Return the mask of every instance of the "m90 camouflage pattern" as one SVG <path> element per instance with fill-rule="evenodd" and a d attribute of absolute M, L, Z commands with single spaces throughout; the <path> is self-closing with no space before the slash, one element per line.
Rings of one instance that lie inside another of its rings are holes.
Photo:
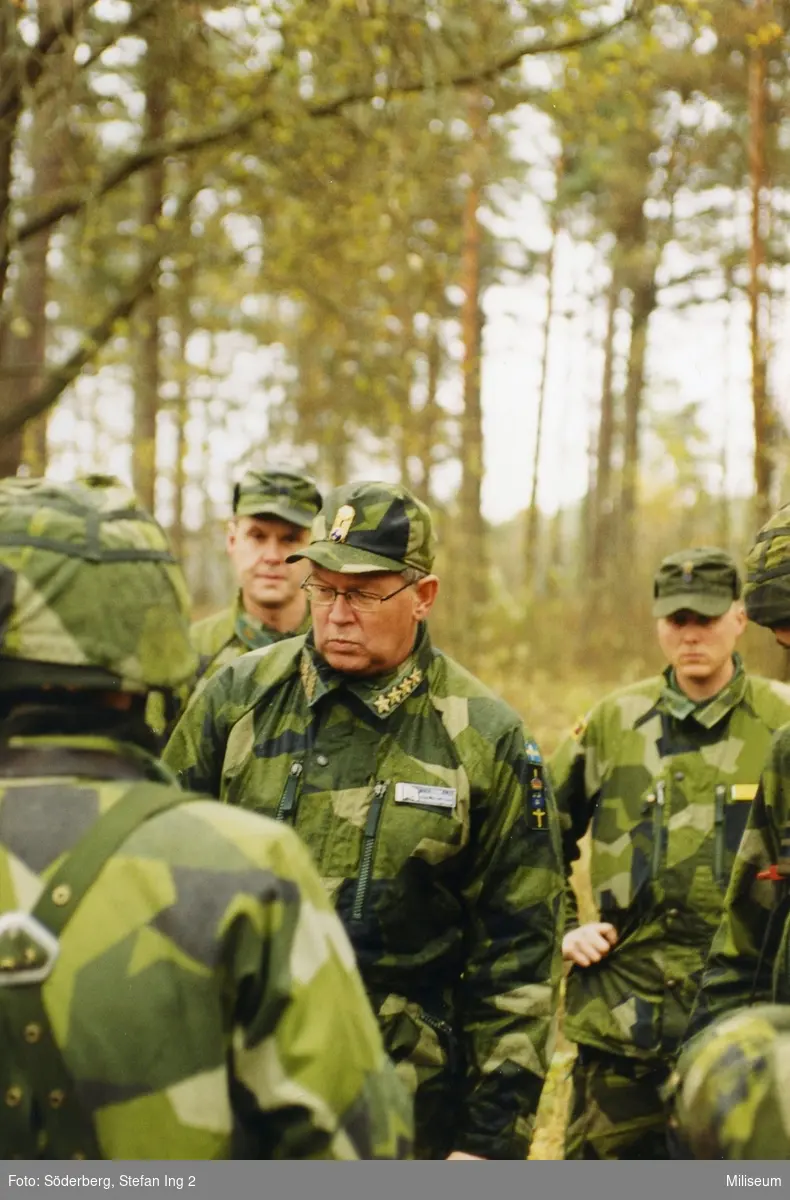
<path fill-rule="evenodd" d="M 454 1149 L 491 1158 L 525 1158 L 544 1079 L 559 985 L 563 887 L 554 801 L 544 789 L 539 751 L 525 736 L 519 717 L 468 673 L 434 648 L 424 627 L 410 656 L 385 678 L 353 678 L 332 670 L 316 653 L 310 635 L 242 656 L 215 676 L 187 710 L 166 748 L 165 760 L 185 784 L 293 824 L 306 843 L 349 934 L 390 1055 L 415 1098 L 416 1154 L 440 1158 Z"/>
<path fill-rule="evenodd" d="M 181 792 L 146 748 L 145 701 L 153 687 L 169 693 L 187 681 L 194 667 L 185 584 L 161 529 L 117 480 L 93 478 L 73 485 L 39 480 L 0 480 L 0 1157 L 159 1159 L 227 1157 L 348 1159 L 409 1156 L 411 1144 L 412 1107 L 387 1058 L 347 940 L 305 850 L 291 831 L 259 817 Z"/>

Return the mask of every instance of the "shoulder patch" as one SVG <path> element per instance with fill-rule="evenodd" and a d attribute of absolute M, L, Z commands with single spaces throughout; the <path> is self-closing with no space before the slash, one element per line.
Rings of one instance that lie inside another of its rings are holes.
<path fill-rule="evenodd" d="M 543 762 L 541 754 L 536 742 L 528 738 L 525 742 L 525 753 L 529 767 L 530 777 L 528 781 L 528 792 L 527 801 L 529 813 L 529 823 L 531 828 L 542 831 L 548 831 L 548 815 L 546 805 L 546 792 L 543 774 Z"/>
<path fill-rule="evenodd" d="M 587 721 L 586 717 L 582 717 L 577 721 L 572 730 L 572 735 L 576 740 L 580 740 L 587 728 Z"/>
<path fill-rule="evenodd" d="M 538 766 L 542 766 L 543 760 L 537 743 L 532 739 L 525 740 L 525 753 L 529 763 Z"/>

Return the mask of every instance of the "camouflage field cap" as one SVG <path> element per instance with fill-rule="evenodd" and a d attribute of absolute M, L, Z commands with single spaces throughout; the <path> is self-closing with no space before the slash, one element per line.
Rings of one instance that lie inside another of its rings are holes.
<path fill-rule="evenodd" d="M 233 498 L 233 511 L 235 516 L 274 516 L 303 528 L 309 528 L 321 507 L 322 497 L 314 482 L 306 475 L 282 468 L 271 467 L 258 470 L 248 470 L 234 487 Z"/>
<path fill-rule="evenodd" d="M 30 664 L 46 664 L 54 681 L 77 687 L 100 687 L 136 692 L 174 689 L 193 676 L 198 662 L 189 637 L 189 599 L 182 572 L 172 555 L 165 534 L 153 518 L 140 507 L 133 492 L 114 477 L 94 476 L 72 483 L 16 478 L 0 480 L 0 651 L 0 686 L 14 686 L 15 672 L 9 660 Z"/>
<path fill-rule="evenodd" d="M 305 558 L 328 570 L 351 574 L 361 574 L 385 571 L 400 572 L 409 567 L 430 573 L 434 556 L 434 540 L 431 516 L 427 507 L 402 485 L 366 481 L 348 484 L 334 490 L 329 494 L 313 524 L 310 544 L 307 548 L 289 556 L 287 562 Z"/>
<path fill-rule="evenodd" d="M 653 597 L 653 616 L 666 617 L 685 608 L 706 617 L 716 617 L 724 614 L 741 594 L 741 582 L 735 561 L 727 552 L 714 547 L 698 547 L 674 553 L 663 559 L 654 580 Z"/>
<path fill-rule="evenodd" d="M 749 619 L 758 624 L 771 628 L 790 626 L 790 505 L 785 505 L 775 513 L 759 532 L 755 543 L 746 558 L 746 580 L 744 588 L 744 601 Z"/>

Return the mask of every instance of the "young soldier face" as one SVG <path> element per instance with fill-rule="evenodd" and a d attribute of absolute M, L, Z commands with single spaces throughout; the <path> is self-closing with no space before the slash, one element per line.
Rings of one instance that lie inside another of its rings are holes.
<path fill-rule="evenodd" d="M 395 669 L 409 656 L 414 644 L 418 622 L 426 617 L 436 596 L 438 581 L 435 576 L 427 576 L 366 612 L 356 611 L 340 593 L 329 606 L 323 606 L 313 601 L 311 611 L 316 648 L 326 661 L 337 670 L 358 676 L 372 675 Z M 388 597 L 404 585 L 402 575 L 392 572 L 354 575 L 329 571 L 314 565 L 310 577 L 312 582 L 344 592 L 352 589 L 382 597 Z"/>
<path fill-rule="evenodd" d="M 285 560 L 288 555 L 309 542 L 310 531 L 275 517 L 241 516 L 230 523 L 227 536 L 227 550 L 247 607 L 253 606 L 276 609 L 283 607 L 295 598 L 306 572 L 306 564 L 302 561 L 288 565 Z"/>
<path fill-rule="evenodd" d="M 682 689 L 685 680 L 703 684 L 725 673 L 734 651 L 736 644 L 746 625 L 746 616 L 742 605 L 736 602 L 721 617 L 709 618 L 688 610 L 681 610 L 657 622 L 659 644 L 669 664 L 674 668 L 678 682 Z"/>
<path fill-rule="evenodd" d="M 790 649 L 790 626 L 775 627 L 772 631 L 778 644 L 784 648 Z"/>

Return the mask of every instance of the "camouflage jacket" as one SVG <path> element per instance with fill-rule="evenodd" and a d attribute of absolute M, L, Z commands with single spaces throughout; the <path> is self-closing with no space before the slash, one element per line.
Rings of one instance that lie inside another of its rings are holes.
<path fill-rule="evenodd" d="M 689 1027 L 689 1037 L 717 1016 L 742 1005 L 773 1000 L 790 1004 L 790 725 L 778 731 L 769 750 L 758 792 L 735 863 L 722 918 L 713 940 L 700 991 Z M 760 873 L 769 873 L 769 878 L 757 878 Z"/>
<path fill-rule="evenodd" d="M 525 1157 L 542 1087 L 561 965 L 559 941 L 563 887 L 555 811 L 543 788 L 540 760 L 517 715 L 458 665 L 433 648 L 423 628 L 411 656 L 391 676 L 356 680 L 333 671 L 315 652 L 309 636 L 241 657 L 216 676 L 182 718 L 166 750 L 166 761 L 189 785 L 293 823 L 311 850 L 352 941 L 390 1053 L 416 1097 L 416 1144 L 418 1156 L 442 1157 L 454 1148 L 492 1158 Z"/>
<path fill-rule="evenodd" d="M 199 656 L 197 679 L 193 695 L 201 691 L 206 681 L 219 671 L 223 666 L 251 650 L 260 648 L 307 632 L 311 624 L 309 610 L 297 629 L 283 634 L 265 625 L 243 609 L 239 593 L 231 606 L 194 623 L 191 628 L 192 643 Z"/>
<path fill-rule="evenodd" d="M 409 1156 L 411 1103 L 386 1056 L 346 938 L 304 849 L 291 830 L 210 800 L 189 798 L 138 827 L 104 865 L 61 934 L 58 958 L 41 991 L 45 1011 L 83 1109 L 91 1115 L 100 1154 L 110 1159 L 303 1158 L 344 1159 Z M 105 738 L 15 739 L 0 755 L 0 915 L 31 909 L 62 860 L 96 819 L 121 801 L 140 778 L 171 778 L 141 750 Z M 7 1106 L 0 1127 L 0 1157 L 84 1157 L 80 1145 L 55 1146 L 28 1098 L 39 1068 L 37 1037 L 11 1038 L 2 1018 L 7 997 L 21 988 L 0 988 L 0 1092 Z M 7 974 L 8 932 L 0 936 Z"/>
<path fill-rule="evenodd" d="M 567 871 L 578 856 L 580 838 L 591 829 L 591 882 L 600 919 L 614 924 L 619 942 L 601 963 L 585 968 L 573 967 L 568 980 L 565 1030 L 570 1038 L 608 1052 L 648 1059 L 674 1053 L 684 1032 L 710 942 L 720 917 L 726 886 L 772 734 L 790 715 L 790 687 L 765 679 L 746 676 L 739 660 L 732 682 L 708 703 L 698 706 L 670 685 L 668 672 L 617 691 L 599 703 L 553 756 L 550 766 L 560 812 Z"/>

